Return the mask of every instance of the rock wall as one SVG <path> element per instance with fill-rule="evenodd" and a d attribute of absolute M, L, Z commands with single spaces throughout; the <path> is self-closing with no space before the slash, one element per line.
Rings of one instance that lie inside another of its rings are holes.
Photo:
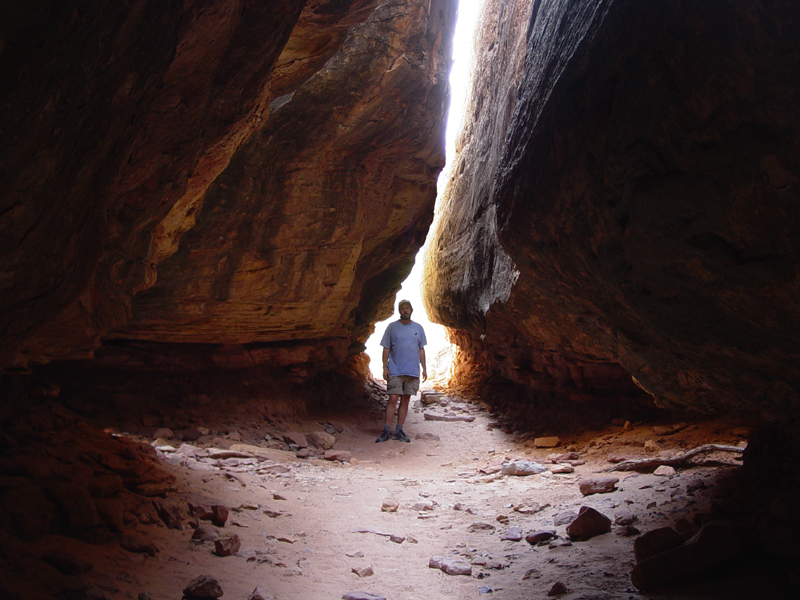
<path fill-rule="evenodd" d="M 541 403 L 619 396 L 634 398 L 633 381 L 650 394 L 657 406 L 707 413 L 745 413 L 769 419 L 798 417 L 800 309 L 798 302 L 800 122 L 796 108 L 800 87 L 800 10 L 790 1 L 748 3 L 683 1 L 656 4 L 631 1 L 575 2 L 490 2 L 481 30 L 477 80 L 471 98 L 472 120 L 464 130 L 426 270 L 426 305 L 439 321 L 454 329 L 466 355 L 460 359 L 461 372 L 526 384 Z"/>
<path fill-rule="evenodd" d="M 104 6 L 38 1 L 7 12 L 0 27 L 0 56 L 4 74 L 0 97 L 0 126 L 5 136 L 0 152 L 0 286 L 0 365 L 8 371 L 57 358 L 90 357 L 102 338 L 115 338 L 105 357 L 129 339 L 155 343 L 236 344 L 322 339 L 321 354 L 334 346 L 341 363 L 351 343 L 364 340 L 373 322 L 390 310 L 391 297 L 410 266 L 431 221 L 437 175 L 443 164 L 443 126 L 455 8 L 453 1 L 301 0 L 208 0 L 196 2 L 133 0 Z"/>

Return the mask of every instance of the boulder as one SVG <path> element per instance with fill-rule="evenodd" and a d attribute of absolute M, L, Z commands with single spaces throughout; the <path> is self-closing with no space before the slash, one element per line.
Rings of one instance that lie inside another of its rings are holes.
<path fill-rule="evenodd" d="M 586 539 L 609 532 L 611 529 L 611 520 L 600 512 L 590 507 L 582 506 L 579 511 L 577 518 L 568 525 L 566 530 L 571 539 Z"/>

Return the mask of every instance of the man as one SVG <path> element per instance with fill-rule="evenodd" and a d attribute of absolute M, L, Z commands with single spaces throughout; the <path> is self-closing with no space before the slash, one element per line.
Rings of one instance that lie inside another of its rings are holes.
<path fill-rule="evenodd" d="M 375 443 L 387 441 L 391 437 L 402 442 L 411 442 L 402 429 L 407 414 L 411 395 L 416 394 L 419 388 L 420 364 L 422 368 L 422 381 L 427 380 L 426 360 L 424 347 L 427 343 L 424 331 L 421 325 L 410 320 L 413 309 L 409 300 L 401 300 L 398 306 L 400 320 L 391 323 L 387 328 L 381 342 L 382 347 L 383 377 L 387 382 L 387 389 L 389 400 L 386 408 L 384 429 Z M 400 401 L 397 426 L 394 432 L 389 433 L 398 400 Z"/>

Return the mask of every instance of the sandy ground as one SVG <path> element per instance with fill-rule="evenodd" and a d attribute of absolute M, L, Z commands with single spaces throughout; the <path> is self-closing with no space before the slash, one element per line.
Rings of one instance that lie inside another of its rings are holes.
<path fill-rule="evenodd" d="M 351 463 L 296 458 L 292 451 L 271 450 L 268 460 L 233 460 L 225 467 L 193 462 L 194 469 L 187 468 L 185 459 L 171 452 L 161 453 L 166 468 L 177 476 L 178 490 L 169 499 L 222 504 L 232 509 L 227 524 L 216 531 L 222 537 L 235 534 L 242 540 L 239 556 L 217 557 L 213 543 L 191 541 L 193 529 L 173 530 L 160 524 L 138 525 L 138 533 L 158 545 L 156 556 L 127 552 L 113 542 L 100 547 L 63 539 L 69 551 L 95 565 L 85 577 L 116 598 L 128 598 L 179 599 L 186 584 L 198 575 L 213 575 L 221 584 L 225 599 L 247 599 L 257 586 L 277 600 L 339 599 L 347 592 L 364 591 L 394 600 L 482 598 L 504 600 L 544 598 L 557 581 L 567 586 L 567 599 L 642 598 L 630 583 L 634 539 L 613 532 L 567 546 L 536 545 L 499 539 L 509 527 L 518 526 L 524 534 L 537 529 L 556 529 L 558 541 L 567 541 L 564 525 L 553 527 L 555 515 L 589 505 L 612 519 L 623 510 L 637 515 L 635 526 L 643 532 L 707 510 L 715 495 L 715 481 L 736 467 L 714 465 L 679 470 L 674 478 L 621 472 L 617 491 L 583 497 L 577 483 L 611 466 L 606 457 L 613 452 L 630 458 L 648 456 L 643 443 L 652 439 L 665 454 L 707 443 L 744 444 L 738 423 L 717 421 L 694 424 L 673 435 L 656 435 L 651 424 L 636 424 L 626 432 L 621 425 L 563 440 L 557 449 L 539 449 L 491 426 L 494 419 L 481 408 L 453 400 L 447 410 L 476 417 L 473 422 L 441 422 L 424 420 L 420 402 L 415 397 L 405 428 L 413 442 L 374 443 L 382 422 L 380 405 L 330 417 L 344 425 L 334 448 L 352 453 Z M 567 475 L 549 473 L 522 477 L 482 473 L 480 469 L 513 458 L 543 461 L 548 454 L 576 450 L 586 462 Z M 726 592 L 711 592 L 721 586 L 700 584 L 646 596 L 654 598 L 689 598 L 734 597 L 735 581 Z M 457 556 L 472 564 L 472 575 L 451 576 L 428 566 L 431 556 Z M 283 428 L 308 433 L 324 429 L 325 416 L 312 421 L 280 424 Z M 265 465 L 284 465 L 286 473 L 259 474 L 256 469 Z M 702 477 L 708 487 L 701 492 L 687 492 L 687 483 Z M 397 512 L 382 512 L 382 502 L 390 496 L 400 501 Z M 432 500 L 433 510 L 413 510 L 414 504 Z M 371 566 L 373 574 L 360 578 L 353 570 Z M 439 440 L 415 439 L 425 433 L 438 435 Z M 492 528 L 471 530 L 474 523 L 486 523 Z M 715 457 L 733 463 L 731 454 Z"/>

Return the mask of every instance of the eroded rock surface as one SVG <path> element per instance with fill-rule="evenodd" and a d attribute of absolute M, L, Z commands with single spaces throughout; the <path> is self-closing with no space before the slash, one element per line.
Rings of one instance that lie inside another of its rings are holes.
<path fill-rule="evenodd" d="M 475 88 L 426 271 L 426 306 L 435 319 L 454 329 L 461 352 L 456 368 L 465 385 L 495 386 L 495 404 L 514 406 L 522 421 L 542 416 L 549 407 L 594 399 L 636 398 L 634 383 L 651 394 L 657 406 L 707 412 L 738 412 L 798 416 L 798 256 L 800 150 L 798 8 L 790 2 L 767 2 L 745 7 L 732 1 L 713 5 L 691 0 L 653 6 L 626 0 L 603 2 L 518 2 L 490 2 L 481 29 Z"/>

